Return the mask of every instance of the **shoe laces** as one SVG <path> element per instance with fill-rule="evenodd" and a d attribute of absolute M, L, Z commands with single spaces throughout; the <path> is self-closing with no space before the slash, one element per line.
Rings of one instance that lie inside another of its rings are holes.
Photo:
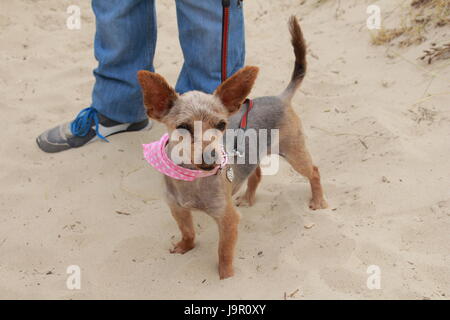
<path fill-rule="evenodd" d="M 73 135 L 83 137 L 87 135 L 92 127 L 92 123 L 95 123 L 95 132 L 98 137 L 105 141 L 109 142 L 99 131 L 99 120 L 98 111 L 92 107 L 88 107 L 80 111 L 76 118 L 72 122 L 70 126 Z"/>

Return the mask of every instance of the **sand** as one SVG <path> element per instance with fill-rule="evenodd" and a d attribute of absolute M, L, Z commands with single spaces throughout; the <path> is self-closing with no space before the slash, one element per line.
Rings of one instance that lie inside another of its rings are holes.
<path fill-rule="evenodd" d="M 300 91 L 294 99 L 295 108 L 302 119 L 312 155 L 321 172 L 329 209 L 313 212 L 308 209 L 309 185 L 284 162 L 278 175 L 264 177 L 253 208 L 239 208 L 242 217 L 233 278 L 220 282 L 217 271 L 217 229 L 213 220 L 201 212 L 196 213 L 197 247 L 186 255 L 171 255 L 168 250 L 180 234 L 161 196 L 162 181 L 159 175 L 143 162 L 140 144 L 156 140 L 165 130 L 159 123 L 150 131 L 110 137 L 110 143 L 97 142 L 80 149 L 51 155 L 40 152 L 34 140 L 45 129 L 74 117 L 80 109 L 89 105 L 95 63 L 92 47 L 94 20 L 88 1 L 18 0 L 0 3 L 0 113 L 2 126 L 0 153 L 0 299 L 94 299 L 107 298 L 192 299 L 448 299 L 450 295 L 450 68 L 448 59 L 428 65 L 416 59 L 431 42 L 449 38 L 450 30 L 445 27 L 429 32 L 427 41 L 420 45 L 404 48 L 370 45 L 370 33 L 365 26 L 367 1 L 342 1 L 339 11 L 335 0 L 317 6 L 311 1 L 246 1 L 247 63 L 262 68 L 252 96 L 279 94 L 286 85 L 290 76 L 293 60 L 286 23 L 290 14 L 299 16 L 309 47 L 309 71 Z M 174 2 L 158 1 L 159 35 L 155 67 L 173 84 L 183 62 L 178 42 Z M 79 31 L 66 29 L 66 8 L 71 4 L 80 4 L 82 11 L 82 27 Z M 66 268 L 72 264 L 81 267 L 81 290 L 68 290 Z M 371 265 L 378 266 L 381 273 L 380 289 L 368 289 L 368 269 Z M 399 1 L 375 1 L 387 16 Z"/>

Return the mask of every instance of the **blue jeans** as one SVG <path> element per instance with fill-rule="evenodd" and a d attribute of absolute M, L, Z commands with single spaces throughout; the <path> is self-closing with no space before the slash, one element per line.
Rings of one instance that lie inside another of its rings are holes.
<path fill-rule="evenodd" d="M 94 46 L 95 56 L 99 63 L 94 72 L 96 80 L 92 95 L 92 106 L 108 118 L 121 122 L 136 122 L 144 120 L 146 116 L 139 84 L 136 77 L 137 71 L 142 69 L 154 71 L 153 60 L 156 46 L 157 30 L 155 7 L 155 0 L 92 0 L 92 5 L 96 18 L 96 32 Z M 222 5 L 222 0 L 176 0 L 179 39 L 185 60 L 175 88 L 178 93 L 194 90 L 212 93 L 221 81 Z M 227 66 L 228 77 L 244 65 L 245 50 L 243 11 L 237 0 L 231 0 Z"/>

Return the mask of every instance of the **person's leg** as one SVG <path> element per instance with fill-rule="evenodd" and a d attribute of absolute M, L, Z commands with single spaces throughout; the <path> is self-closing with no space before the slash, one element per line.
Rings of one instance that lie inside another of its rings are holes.
<path fill-rule="evenodd" d="M 143 69 L 153 71 L 153 59 L 155 50 L 157 30 L 154 0 L 93 0 L 92 5 L 96 18 L 96 31 L 94 47 L 95 51 L 95 56 L 99 63 L 94 73 L 96 79 L 92 96 L 92 106 L 102 114 L 111 119 L 120 122 L 136 122 L 146 119 L 146 115 L 142 100 L 142 94 L 137 79 L 137 71 Z"/>
<path fill-rule="evenodd" d="M 176 0 L 179 35 L 180 42 L 185 60 L 176 85 L 176 91 L 182 93 L 193 90 L 198 90 L 208 93 L 212 93 L 221 82 L 221 55 L 222 33 L 222 0 L 216 0 L 200 1 L 196 0 Z M 245 58 L 245 48 L 244 23 L 242 3 L 235 0 L 231 0 L 229 19 L 229 34 L 227 60 L 227 75 L 230 76 L 243 67 Z"/>
<path fill-rule="evenodd" d="M 92 5 L 96 18 L 96 32 L 94 46 L 95 56 L 98 61 L 98 66 L 94 71 L 96 81 L 92 93 L 92 106 L 80 112 L 75 120 L 46 131 L 37 138 L 37 143 L 42 150 L 48 152 L 57 152 L 84 145 L 99 138 L 123 131 L 133 131 L 142 129 L 148 126 L 148 121 L 143 104 L 141 91 L 137 79 L 137 71 L 143 69 L 153 71 L 153 60 L 156 43 L 156 20 L 154 0 L 92 0 Z"/>

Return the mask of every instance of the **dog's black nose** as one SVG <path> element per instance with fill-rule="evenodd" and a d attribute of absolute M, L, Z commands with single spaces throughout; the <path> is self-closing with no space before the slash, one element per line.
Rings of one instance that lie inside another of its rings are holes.
<path fill-rule="evenodd" d="M 199 166 L 200 169 L 206 171 L 210 171 L 212 170 L 217 166 L 213 165 L 203 165 Z"/>

